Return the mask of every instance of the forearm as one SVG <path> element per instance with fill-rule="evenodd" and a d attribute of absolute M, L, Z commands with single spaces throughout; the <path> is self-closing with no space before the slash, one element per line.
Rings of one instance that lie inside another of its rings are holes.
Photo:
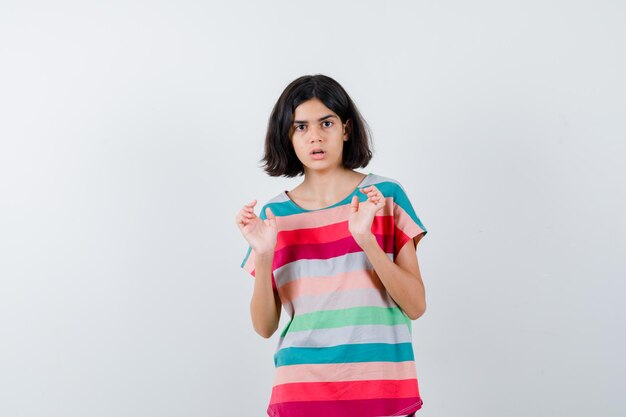
<path fill-rule="evenodd" d="M 250 311 L 254 329 L 260 335 L 265 338 L 269 338 L 275 332 L 278 327 L 280 316 L 280 303 L 276 298 L 274 290 L 272 286 L 272 277 L 271 279 L 273 255 L 269 256 L 255 256 L 255 277 L 254 288 L 250 306 Z"/>
<path fill-rule="evenodd" d="M 405 313 L 413 320 L 419 318 L 424 312 L 426 307 L 425 302 L 425 290 L 423 285 L 421 279 L 393 262 L 380 246 L 372 233 L 364 237 L 359 237 L 357 241 L 367 256 L 377 275 L 389 294 Z"/>

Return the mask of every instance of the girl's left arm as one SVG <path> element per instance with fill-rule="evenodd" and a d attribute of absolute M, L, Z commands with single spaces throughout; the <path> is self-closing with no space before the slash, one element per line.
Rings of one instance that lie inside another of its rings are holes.
<path fill-rule="evenodd" d="M 390 295 L 411 320 L 415 320 L 425 313 L 426 308 L 425 291 L 419 268 L 415 246 L 418 243 L 411 239 L 402 247 L 394 262 L 388 256 L 379 245 L 373 233 L 362 237 L 356 241 L 366 254 L 374 268 L 375 272 Z M 418 242 L 425 234 L 421 234 L 416 238 Z"/>

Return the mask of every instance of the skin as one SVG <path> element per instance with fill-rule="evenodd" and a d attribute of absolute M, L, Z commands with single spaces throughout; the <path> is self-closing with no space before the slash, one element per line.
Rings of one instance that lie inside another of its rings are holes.
<path fill-rule="evenodd" d="M 342 166 L 343 143 L 349 139 L 350 120 L 343 123 L 338 116 L 317 99 L 311 99 L 299 105 L 295 110 L 293 131 L 291 139 L 296 154 L 303 165 L 305 174 L 303 182 L 289 193 L 290 198 L 300 206 L 309 210 L 327 207 L 345 198 L 365 176 Z M 356 195 L 352 198 L 348 225 L 350 233 L 368 257 L 377 275 L 389 294 L 410 319 L 417 320 L 426 310 L 425 291 L 418 264 L 415 248 L 423 234 L 408 242 L 402 247 L 394 262 L 390 259 L 377 242 L 371 230 L 372 223 L 377 212 L 385 206 L 384 196 L 374 185 L 359 189 L 368 196 L 366 201 L 360 203 Z M 266 220 L 261 220 L 254 212 L 257 199 L 243 206 L 234 219 L 243 236 L 252 248 L 255 266 L 255 285 L 250 307 L 252 321 L 256 332 L 266 338 L 271 337 L 278 327 L 281 311 L 281 303 L 277 292 L 272 288 L 271 279 L 273 256 L 277 238 L 276 219 L 270 208 L 266 208 Z M 325 152 L 324 159 L 314 160 L 310 154 L 311 149 L 321 147 Z"/>

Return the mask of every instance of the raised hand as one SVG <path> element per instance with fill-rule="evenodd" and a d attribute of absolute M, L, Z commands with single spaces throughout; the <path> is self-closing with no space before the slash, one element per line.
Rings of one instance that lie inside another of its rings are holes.
<path fill-rule="evenodd" d="M 381 192 L 373 185 L 365 187 L 360 190 L 369 197 L 367 200 L 360 203 L 357 195 L 353 196 L 351 203 L 351 208 L 349 218 L 349 230 L 357 242 L 372 235 L 371 228 L 376 213 L 385 206 L 385 199 Z"/>
<path fill-rule="evenodd" d="M 260 219 L 254 212 L 254 207 L 258 201 L 255 200 L 245 205 L 239 212 L 236 217 L 236 223 L 245 239 L 256 253 L 260 255 L 267 254 L 273 254 L 277 239 L 277 233 L 276 218 L 269 207 L 266 208 L 265 213 L 267 218 L 264 220 Z"/>

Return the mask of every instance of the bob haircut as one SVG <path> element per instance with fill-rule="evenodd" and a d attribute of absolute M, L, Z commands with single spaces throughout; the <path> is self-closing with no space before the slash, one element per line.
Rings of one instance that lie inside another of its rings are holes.
<path fill-rule="evenodd" d="M 261 161 L 265 172 L 271 176 L 293 177 L 304 174 L 304 168 L 297 156 L 293 147 L 291 139 L 294 132 L 293 122 L 295 109 L 302 103 L 313 98 L 317 98 L 340 118 L 342 123 L 350 122 L 347 126 L 348 132 L 348 140 L 344 142 L 342 162 L 344 167 L 351 169 L 367 166 L 372 157 L 371 144 L 371 132 L 355 105 L 342 86 L 332 78 L 321 74 L 301 76 L 290 83 L 281 94 L 272 111 L 269 119 L 265 142 L 264 157 Z"/>

